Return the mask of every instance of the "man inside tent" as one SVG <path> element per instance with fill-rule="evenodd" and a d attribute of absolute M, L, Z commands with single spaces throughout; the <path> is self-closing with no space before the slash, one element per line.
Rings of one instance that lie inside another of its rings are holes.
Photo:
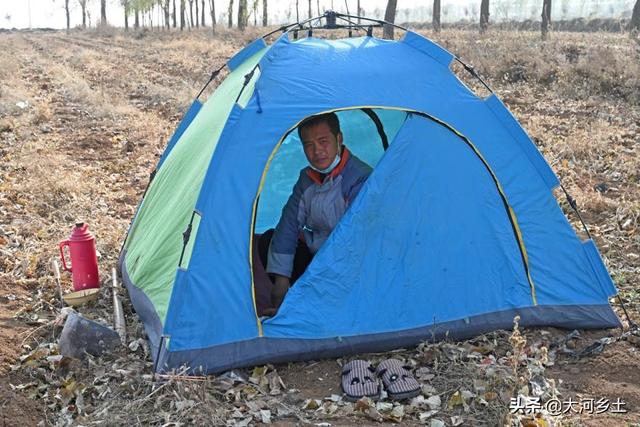
<path fill-rule="evenodd" d="M 371 167 L 351 153 L 343 144 L 343 138 L 338 117 L 334 112 L 308 117 L 298 126 L 298 133 L 309 165 L 300 171 L 300 175 L 284 208 L 275 230 L 269 230 L 260 237 L 258 248 L 263 265 L 266 259 L 266 272 L 274 278 L 271 293 L 271 307 L 259 308 L 259 315 L 274 315 L 281 304 L 290 286 L 302 275 L 315 254 L 326 240 L 360 190 L 362 186 L 371 172 Z"/>

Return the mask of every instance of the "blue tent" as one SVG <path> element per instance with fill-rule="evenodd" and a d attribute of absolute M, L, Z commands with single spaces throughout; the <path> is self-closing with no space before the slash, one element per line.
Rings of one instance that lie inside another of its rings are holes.
<path fill-rule="evenodd" d="M 229 74 L 206 102 L 195 101 L 166 150 L 130 228 L 121 256 L 121 270 L 135 308 L 144 323 L 154 351 L 157 372 L 186 365 L 190 372 L 213 372 L 256 364 L 336 356 L 354 352 L 381 351 L 444 337 L 463 338 L 512 325 L 514 316 L 519 315 L 523 326 L 553 326 L 571 328 L 604 328 L 621 326 L 608 301 L 617 291 L 592 240 L 581 241 L 560 208 L 552 192 L 560 183 L 527 134 L 495 95 L 479 98 L 449 70 L 455 56 L 431 41 L 409 30 L 400 41 L 383 40 L 371 36 L 334 40 L 314 38 L 290 39 L 288 32 L 268 46 L 262 38 L 250 44 L 228 61 Z M 254 233 L 274 226 L 304 160 L 294 129 L 305 117 L 324 112 L 338 112 L 348 148 L 376 168 L 351 206 L 304 274 L 289 291 L 276 317 L 265 319 L 256 316 L 251 251 Z"/>

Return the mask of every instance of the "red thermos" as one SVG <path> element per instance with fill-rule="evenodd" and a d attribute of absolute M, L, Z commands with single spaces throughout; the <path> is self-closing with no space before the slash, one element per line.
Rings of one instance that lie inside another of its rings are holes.
<path fill-rule="evenodd" d="M 88 225 L 83 223 L 76 223 L 70 238 L 59 243 L 60 254 L 62 263 L 64 270 L 71 272 L 74 291 L 78 291 L 91 288 L 99 288 L 100 284 L 99 279 L 95 242 L 95 238 L 88 231 Z M 71 269 L 66 265 L 64 254 L 64 247 L 68 245 L 71 259 Z"/>

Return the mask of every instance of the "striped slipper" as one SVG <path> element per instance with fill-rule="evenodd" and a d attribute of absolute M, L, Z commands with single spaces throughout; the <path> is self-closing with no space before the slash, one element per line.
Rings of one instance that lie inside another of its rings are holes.
<path fill-rule="evenodd" d="M 387 359 L 379 364 L 376 372 L 378 376 L 382 381 L 386 389 L 388 394 L 391 399 L 399 400 L 411 398 L 420 394 L 421 389 L 420 385 L 410 372 L 410 367 L 404 365 L 400 360 L 394 359 Z"/>
<path fill-rule="evenodd" d="M 345 396 L 345 400 L 353 402 L 357 401 L 363 397 L 367 397 L 373 400 L 379 399 L 381 392 L 381 386 L 380 381 L 376 375 L 375 369 L 370 363 L 363 360 L 354 360 L 344 365 L 342 372 L 341 386 Z"/>

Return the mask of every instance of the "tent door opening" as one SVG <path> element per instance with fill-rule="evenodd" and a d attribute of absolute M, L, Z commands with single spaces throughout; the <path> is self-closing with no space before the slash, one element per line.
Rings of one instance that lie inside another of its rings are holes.
<path fill-rule="evenodd" d="M 282 210 L 288 199 L 301 170 L 308 166 L 296 128 L 292 128 L 284 137 L 265 173 L 264 184 L 256 200 L 256 208 L 254 218 L 252 250 L 252 278 L 254 285 L 254 297 L 258 308 L 269 303 L 269 286 L 256 286 L 256 282 L 270 284 L 266 272 L 266 255 L 269 243 L 265 243 L 265 233 L 271 233 L 279 221 Z M 345 146 L 355 155 L 373 168 L 379 162 L 390 143 L 408 116 L 407 111 L 367 107 L 358 107 L 353 109 L 337 111 Z M 296 259 L 297 265 L 302 261 Z"/>

